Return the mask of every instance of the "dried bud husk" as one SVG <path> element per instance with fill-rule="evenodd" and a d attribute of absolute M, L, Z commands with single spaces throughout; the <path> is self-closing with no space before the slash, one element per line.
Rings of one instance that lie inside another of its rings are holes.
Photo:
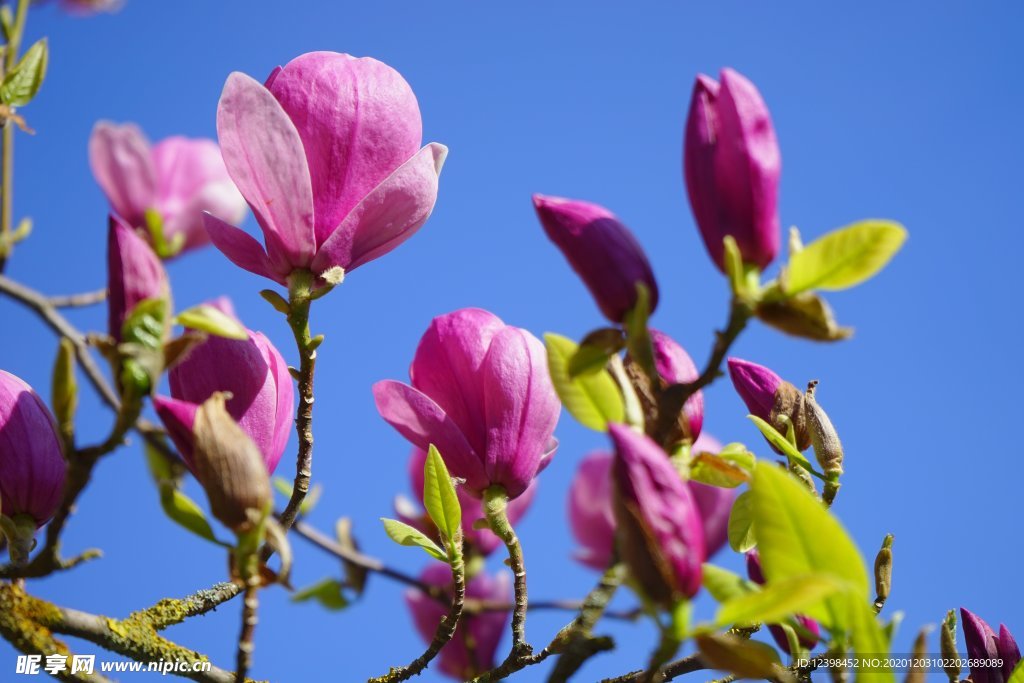
<path fill-rule="evenodd" d="M 922 663 L 926 660 L 927 654 L 927 639 L 932 627 L 926 626 L 919 631 L 914 643 L 912 657 L 912 662 L 905 679 L 904 683 L 926 683 L 928 666 Z"/>
<path fill-rule="evenodd" d="M 808 388 L 804 396 L 804 411 L 806 415 L 808 429 L 816 458 L 826 477 L 833 480 L 843 473 L 843 449 L 837 433 L 827 414 L 816 401 L 815 396 L 817 381 L 813 381 L 808 384 Z"/>
<path fill-rule="evenodd" d="M 961 669 L 959 664 L 960 656 L 957 649 L 956 636 L 957 619 L 955 610 L 949 610 L 940 628 L 940 650 L 943 661 L 943 666 L 950 683 L 958 683 Z"/>
<path fill-rule="evenodd" d="M 798 450 L 805 451 L 812 443 L 811 435 L 809 431 L 805 406 L 804 395 L 791 383 L 783 381 L 776 390 L 774 397 L 774 403 L 770 416 L 770 424 L 783 435 L 787 434 L 790 425 L 792 425 Z"/>
<path fill-rule="evenodd" d="M 882 546 L 875 558 L 874 569 L 874 575 L 876 595 L 875 604 L 876 610 L 880 610 L 889 596 L 891 590 L 893 555 L 892 551 L 893 535 L 888 533 L 885 538 Z"/>
<path fill-rule="evenodd" d="M 195 419 L 193 462 L 194 474 L 206 491 L 213 515 L 233 531 L 242 532 L 249 530 L 253 525 L 247 510 L 253 510 L 263 513 L 272 501 L 271 483 L 260 450 L 228 413 L 225 406 L 226 394 L 217 392 L 198 408 Z"/>

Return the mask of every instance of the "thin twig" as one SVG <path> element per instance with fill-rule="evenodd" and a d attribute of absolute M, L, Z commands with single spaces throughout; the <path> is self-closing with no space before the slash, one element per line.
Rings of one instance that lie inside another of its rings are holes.
<path fill-rule="evenodd" d="M 98 290 L 68 295 L 49 297 L 49 304 L 55 308 L 74 308 L 91 306 L 105 301 L 107 296 L 107 288 Z"/>

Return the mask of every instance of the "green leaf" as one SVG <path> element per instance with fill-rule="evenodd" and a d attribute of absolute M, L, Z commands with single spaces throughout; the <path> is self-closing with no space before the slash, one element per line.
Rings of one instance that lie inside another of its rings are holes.
<path fill-rule="evenodd" d="M 769 442 L 785 454 L 791 463 L 797 464 L 820 477 L 822 476 L 814 470 L 809 460 L 793 445 L 791 441 L 781 434 L 769 423 L 757 416 L 753 415 L 746 416 L 753 422 Z"/>
<path fill-rule="evenodd" d="M 759 587 L 752 582 L 730 571 L 717 566 L 705 563 L 702 567 L 702 585 L 716 601 L 722 603 L 759 591 Z"/>
<path fill-rule="evenodd" d="M 865 281 L 879 272 L 893 257 L 907 239 L 907 231 L 898 223 L 882 220 L 865 220 L 836 230 L 816 240 L 791 256 L 784 280 L 786 292 L 794 294 L 814 289 L 829 290 L 840 290 L 852 287 Z"/>
<path fill-rule="evenodd" d="M 249 336 L 244 326 L 236 320 L 213 306 L 206 304 L 201 304 L 178 314 L 175 321 L 182 326 L 201 331 L 217 336 L 237 340 L 246 340 Z"/>
<path fill-rule="evenodd" d="M 207 540 L 220 544 L 202 510 L 192 499 L 169 483 L 162 483 L 160 487 L 160 497 L 161 505 L 165 513 L 170 519 L 191 532 Z"/>
<path fill-rule="evenodd" d="M 608 422 L 623 422 L 625 410 L 623 400 L 618 387 L 608 372 L 601 370 L 593 374 L 579 376 L 574 378 L 570 377 L 568 370 L 569 359 L 576 353 L 577 345 L 569 339 L 556 334 L 549 333 L 544 336 L 547 351 L 549 370 L 553 384 L 562 402 L 573 417 L 585 426 L 596 431 L 607 431 Z"/>
<path fill-rule="evenodd" d="M 751 489 L 753 504 L 754 531 L 765 576 L 769 584 L 812 574 L 828 574 L 846 583 L 848 588 L 846 593 L 826 598 L 824 614 L 818 619 L 835 632 L 850 628 L 852 616 L 848 608 L 849 596 L 868 604 L 869 580 L 864 563 L 856 547 L 842 526 L 816 498 L 783 469 L 770 466 L 758 466 L 755 471 Z"/>
<path fill-rule="evenodd" d="M 431 443 L 424 466 L 424 506 L 435 525 L 449 543 L 455 537 L 461 525 L 461 508 L 454 485 L 442 457 L 435 446 Z"/>
<path fill-rule="evenodd" d="M 319 604 L 328 609 L 334 611 L 343 609 L 349 605 L 349 600 L 345 597 L 342 584 L 338 580 L 331 578 L 326 578 L 318 582 L 295 592 L 291 597 L 292 602 L 303 602 L 315 599 Z"/>
<path fill-rule="evenodd" d="M 727 235 L 723 240 L 723 265 L 733 293 L 738 294 L 742 293 L 745 288 L 745 280 L 744 265 L 742 260 L 742 256 L 735 238 L 731 235 Z"/>
<path fill-rule="evenodd" d="M 626 333 L 626 344 L 630 358 L 652 377 L 655 373 L 655 365 L 652 341 L 648 327 L 648 321 L 650 314 L 650 293 L 646 285 L 638 281 L 636 285 L 637 297 L 637 304 L 627 313 L 623 322 Z"/>
<path fill-rule="evenodd" d="M 722 633 L 706 633 L 695 636 L 701 660 L 712 668 L 729 672 L 740 678 L 778 680 L 781 673 L 779 656 L 775 649 L 765 643 Z"/>
<path fill-rule="evenodd" d="M 734 488 L 749 481 L 756 461 L 755 457 L 740 444 L 729 444 L 718 453 L 702 452 L 696 454 L 691 461 L 690 478 L 700 483 L 723 488 Z"/>
<path fill-rule="evenodd" d="M 794 614 L 803 613 L 813 617 L 821 616 L 813 612 L 820 607 L 823 599 L 845 588 L 844 584 L 833 576 L 826 574 L 810 574 L 790 577 L 776 582 L 770 582 L 759 591 L 735 597 L 720 606 L 715 618 L 716 623 L 720 626 L 726 626 L 734 624 L 749 625 L 761 622 L 768 623 L 777 623 Z"/>
<path fill-rule="evenodd" d="M 434 541 L 418 530 L 406 524 L 396 520 L 385 518 L 381 518 L 388 536 L 397 543 L 404 546 L 418 546 L 437 560 L 444 562 L 448 561 L 447 555 Z"/>
<path fill-rule="evenodd" d="M 889 652 L 889 644 L 886 635 L 873 610 L 862 596 L 851 592 L 836 598 L 845 598 L 847 612 L 850 618 L 850 638 L 854 655 L 859 657 L 884 658 Z M 866 670 L 862 668 L 855 672 L 855 682 L 893 683 L 896 678 L 890 669 L 874 669 Z"/>
<path fill-rule="evenodd" d="M 735 500 L 731 509 L 728 523 L 727 532 L 730 547 L 737 552 L 744 553 L 754 548 L 756 544 L 753 526 L 753 499 L 750 491 L 745 491 Z"/>
<path fill-rule="evenodd" d="M 44 37 L 30 47 L 18 63 L 4 78 L 0 86 L 0 100 L 9 106 L 18 107 L 27 105 L 36 95 L 45 77 L 48 60 L 48 46 L 47 41 Z"/>

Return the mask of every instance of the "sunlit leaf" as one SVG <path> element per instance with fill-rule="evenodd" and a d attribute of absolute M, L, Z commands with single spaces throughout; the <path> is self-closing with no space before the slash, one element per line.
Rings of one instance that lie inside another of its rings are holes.
<path fill-rule="evenodd" d="M 891 259 L 902 246 L 907 236 L 907 231 L 898 223 L 882 220 L 865 220 L 836 230 L 816 240 L 791 256 L 784 280 L 786 292 L 794 294 L 814 289 L 839 290 L 855 286 L 877 274 Z"/>
<path fill-rule="evenodd" d="M 444 562 L 448 561 L 446 554 L 434 541 L 418 530 L 400 521 L 381 517 L 386 532 L 391 539 L 400 545 L 421 548 L 437 560 Z"/>
<path fill-rule="evenodd" d="M 545 343 L 547 350 L 549 370 L 554 387 L 566 409 L 584 426 L 597 431 L 606 431 L 609 422 L 624 422 L 624 403 L 618 387 L 608 372 L 604 370 L 571 378 L 568 372 L 568 362 L 578 348 L 574 342 L 567 338 L 550 333 L 545 335 Z"/>
<path fill-rule="evenodd" d="M 430 444 L 424 466 L 424 488 L 423 492 L 424 506 L 435 525 L 448 541 L 454 538 L 461 525 L 461 508 L 454 485 L 442 457 L 435 446 Z"/>

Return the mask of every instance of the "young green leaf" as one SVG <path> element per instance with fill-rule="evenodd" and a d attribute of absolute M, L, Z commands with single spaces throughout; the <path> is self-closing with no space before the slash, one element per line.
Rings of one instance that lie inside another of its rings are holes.
<path fill-rule="evenodd" d="M 701 660 L 709 667 L 734 674 L 736 678 L 779 680 L 784 671 L 779 667 L 780 661 L 778 653 L 770 646 L 759 641 L 749 640 L 723 633 L 702 633 L 695 637 Z"/>
<path fill-rule="evenodd" d="M 230 339 L 243 340 L 248 339 L 248 332 L 238 321 L 214 307 L 207 304 L 200 304 L 178 314 L 175 322 L 185 327 L 206 332 L 213 335 Z"/>
<path fill-rule="evenodd" d="M 448 562 L 447 555 L 434 541 L 418 530 L 408 525 L 396 520 L 385 518 L 381 518 L 388 536 L 397 543 L 404 546 L 419 547 L 436 559 L 443 562 Z"/>
<path fill-rule="evenodd" d="M 424 466 L 424 505 L 431 519 L 446 540 L 451 541 L 455 536 L 461 525 L 461 508 L 454 485 L 442 457 L 435 446 L 430 444 Z"/>
<path fill-rule="evenodd" d="M 734 488 L 749 481 L 751 477 L 750 471 L 727 456 L 705 452 L 699 452 L 691 459 L 690 479 L 700 483 L 723 488 Z"/>
<path fill-rule="evenodd" d="M 815 472 L 809 460 L 793 445 L 791 441 L 781 434 L 770 424 L 756 415 L 748 415 L 747 417 L 753 422 L 769 442 L 785 454 L 791 463 L 796 463 L 805 469 L 821 478 L 820 474 Z"/>
<path fill-rule="evenodd" d="M 192 499 L 169 483 L 162 483 L 160 487 L 160 502 L 165 513 L 170 519 L 191 532 L 207 540 L 220 544 L 202 510 Z"/>
<path fill-rule="evenodd" d="M 1022 659 L 1011 673 L 1006 683 L 1024 683 L 1024 659 Z"/>
<path fill-rule="evenodd" d="M 734 624 L 749 625 L 761 622 L 768 623 L 776 623 L 796 613 L 803 613 L 816 618 L 815 610 L 820 609 L 823 599 L 847 587 L 832 575 L 824 574 L 809 574 L 802 576 L 792 576 L 777 582 L 767 584 L 759 591 L 735 597 L 720 606 L 715 618 L 716 623 L 720 626 L 726 626 Z"/>
<path fill-rule="evenodd" d="M 11 107 L 19 107 L 27 105 L 36 95 L 45 77 L 48 60 L 48 46 L 47 39 L 43 38 L 32 45 L 17 64 L 4 78 L 0 86 L 0 101 Z"/>
<path fill-rule="evenodd" d="M 846 610 L 851 622 L 849 628 L 853 654 L 860 657 L 884 658 L 889 652 L 889 643 L 884 631 L 869 603 L 856 593 L 849 592 L 835 598 L 846 598 Z M 894 683 L 895 677 L 892 671 L 886 668 L 880 669 L 871 668 L 869 672 L 862 667 L 855 672 L 855 683 Z"/>
<path fill-rule="evenodd" d="M 744 553 L 756 547 L 756 542 L 753 525 L 753 499 L 750 491 L 745 491 L 736 498 L 731 509 L 727 529 L 728 540 L 731 548 L 737 552 Z"/>
<path fill-rule="evenodd" d="M 825 600 L 825 613 L 819 620 L 836 632 L 850 628 L 852 616 L 848 607 L 850 595 L 868 605 L 869 579 L 864 563 L 856 547 L 840 524 L 816 498 L 783 469 L 769 466 L 758 466 L 755 471 L 752 486 L 754 531 L 765 576 L 770 584 L 810 574 L 829 574 L 848 585 L 845 593 L 831 596 Z M 804 609 L 809 612 L 818 610 Z"/>
<path fill-rule="evenodd" d="M 759 591 L 759 587 L 752 582 L 730 571 L 717 566 L 705 563 L 702 567 L 702 585 L 717 602 L 724 603 L 745 595 Z"/>
<path fill-rule="evenodd" d="M 604 370 L 572 378 L 568 371 L 568 360 L 576 353 L 577 345 L 569 339 L 549 332 L 545 337 L 545 345 L 547 350 L 549 370 L 554 387 L 566 409 L 583 425 L 596 431 L 607 431 L 608 422 L 624 422 L 624 403 L 618 387 L 608 372 Z"/>
<path fill-rule="evenodd" d="M 814 289 L 837 290 L 849 288 L 861 283 L 878 273 L 891 259 L 902 246 L 907 236 L 907 231 L 898 223 L 882 220 L 866 220 L 836 230 L 816 240 L 791 256 L 784 280 L 786 292 L 794 294 Z"/>
<path fill-rule="evenodd" d="M 342 585 L 337 579 L 326 578 L 318 582 L 295 592 L 291 597 L 292 602 L 303 602 L 315 599 L 319 604 L 328 609 L 334 611 L 343 609 L 350 604 L 344 594 Z"/>
<path fill-rule="evenodd" d="M 644 283 L 636 282 L 637 304 L 627 313 L 624 323 L 626 334 L 626 344 L 630 357 L 651 376 L 655 371 L 655 365 L 652 341 L 648 327 L 648 321 L 650 313 L 650 292 Z"/>

